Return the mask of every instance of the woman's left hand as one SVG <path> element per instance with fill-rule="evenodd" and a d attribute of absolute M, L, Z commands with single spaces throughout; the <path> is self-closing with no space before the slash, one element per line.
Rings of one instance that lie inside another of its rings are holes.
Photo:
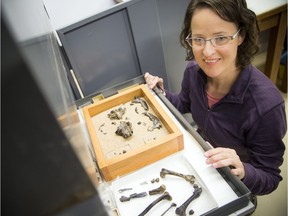
<path fill-rule="evenodd" d="M 214 148 L 209 150 L 204 153 L 205 157 L 207 157 L 206 164 L 211 164 L 214 168 L 218 168 L 227 166 L 232 167 L 231 172 L 232 174 L 237 176 L 241 179 L 243 179 L 245 175 L 245 172 L 243 164 L 240 159 L 235 150 L 233 149 L 225 148 L 217 147 L 219 148 Z"/>

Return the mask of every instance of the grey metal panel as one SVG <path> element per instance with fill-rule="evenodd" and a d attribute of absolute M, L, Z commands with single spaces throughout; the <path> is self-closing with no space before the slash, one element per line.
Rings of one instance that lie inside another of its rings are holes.
<path fill-rule="evenodd" d="M 141 70 L 143 74 L 147 71 L 153 74 L 163 78 L 165 83 L 168 83 L 166 72 L 166 68 L 161 37 L 157 7 L 155 0 L 146 0 L 136 4 L 130 6 L 132 7 L 128 7 L 128 12 L 129 16 L 135 43 L 137 48 L 137 52 L 140 64 Z M 169 85 L 165 85 L 169 89 Z"/>
<path fill-rule="evenodd" d="M 181 82 L 183 78 L 183 74 L 187 63 L 185 60 L 186 50 L 180 45 L 179 38 L 187 6 L 191 0 L 156 0 L 157 4 L 158 11 L 160 24 L 160 30 L 161 28 L 163 46 L 166 65 L 166 71 L 171 91 L 176 92 L 180 91 L 181 87 Z"/>
<path fill-rule="evenodd" d="M 88 23 L 70 31 L 65 34 L 65 41 L 63 41 L 64 48 L 69 49 L 67 54 L 73 69 L 77 77 L 79 83 L 85 96 L 89 95 L 98 91 L 112 86 L 116 84 L 133 78 L 141 75 L 137 57 L 128 19 L 126 10 L 124 9 Z"/>

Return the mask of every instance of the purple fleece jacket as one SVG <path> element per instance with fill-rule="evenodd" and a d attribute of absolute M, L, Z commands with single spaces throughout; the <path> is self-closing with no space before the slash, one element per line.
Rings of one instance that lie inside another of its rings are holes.
<path fill-rule="evenodd" d="M 272 82 L 261 72 L 251 65 L 243 70 L 227 95 L 209 109 L 206 91 L 206 85 L 207 77 L 194 60 L 189 62 L 185 71 L 182 83 L 182 88 L 179 94 L 172 93 L 166 90 L 166 96 L 177 109 L 182 113 L 191 113 L 193 119 L 199 128 L 201 135 L 215 147 L 225 147 L 235 149 L 244 165 L 245 172 L 245 176 L 242 180 L 254 195 L 261 195 L 270 193 L 275 190 L 282 179 L 279 167 L 283 162 L 283 156 L 285 149 L 284 144 L 282 140 L 286 132 L 287 128 L 284 101 L 278 90 Z"/>

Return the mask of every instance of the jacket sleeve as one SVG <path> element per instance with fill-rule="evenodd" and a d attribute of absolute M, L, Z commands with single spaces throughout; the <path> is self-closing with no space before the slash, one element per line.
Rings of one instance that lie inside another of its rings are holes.
<path fill-rule="evenodd" d="M 284 103 L 282 103 L 272 109 L 260 118 L 252 127 L 249 131 L 247 137 L 247 145 L 250 150 L 250 162 L 244 163 L 245 175 L 244 179 L 242 179 L 243 183 L 248 187 L 253 194 L 262 195 L 270 193 L 277 188 L 278 185 L 282 178 L 280 174 L 281 171 L 279 167 L 282 165 L 285 146 L 282 140 L 285 134 L 287 129 L 286 116 L 285 112 Z"/>

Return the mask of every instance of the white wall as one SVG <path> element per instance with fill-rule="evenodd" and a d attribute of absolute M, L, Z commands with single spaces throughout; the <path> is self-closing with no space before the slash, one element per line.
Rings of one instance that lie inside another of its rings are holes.
<path fill-rule="evenodd" d="M 57 30 L 79 21 L 94 15 L 100 12 L 112 7 L 118 3 L 113 0 L 57 0 L 43 0 L 43 2 L 49 15 L 52 26 Z"/>

